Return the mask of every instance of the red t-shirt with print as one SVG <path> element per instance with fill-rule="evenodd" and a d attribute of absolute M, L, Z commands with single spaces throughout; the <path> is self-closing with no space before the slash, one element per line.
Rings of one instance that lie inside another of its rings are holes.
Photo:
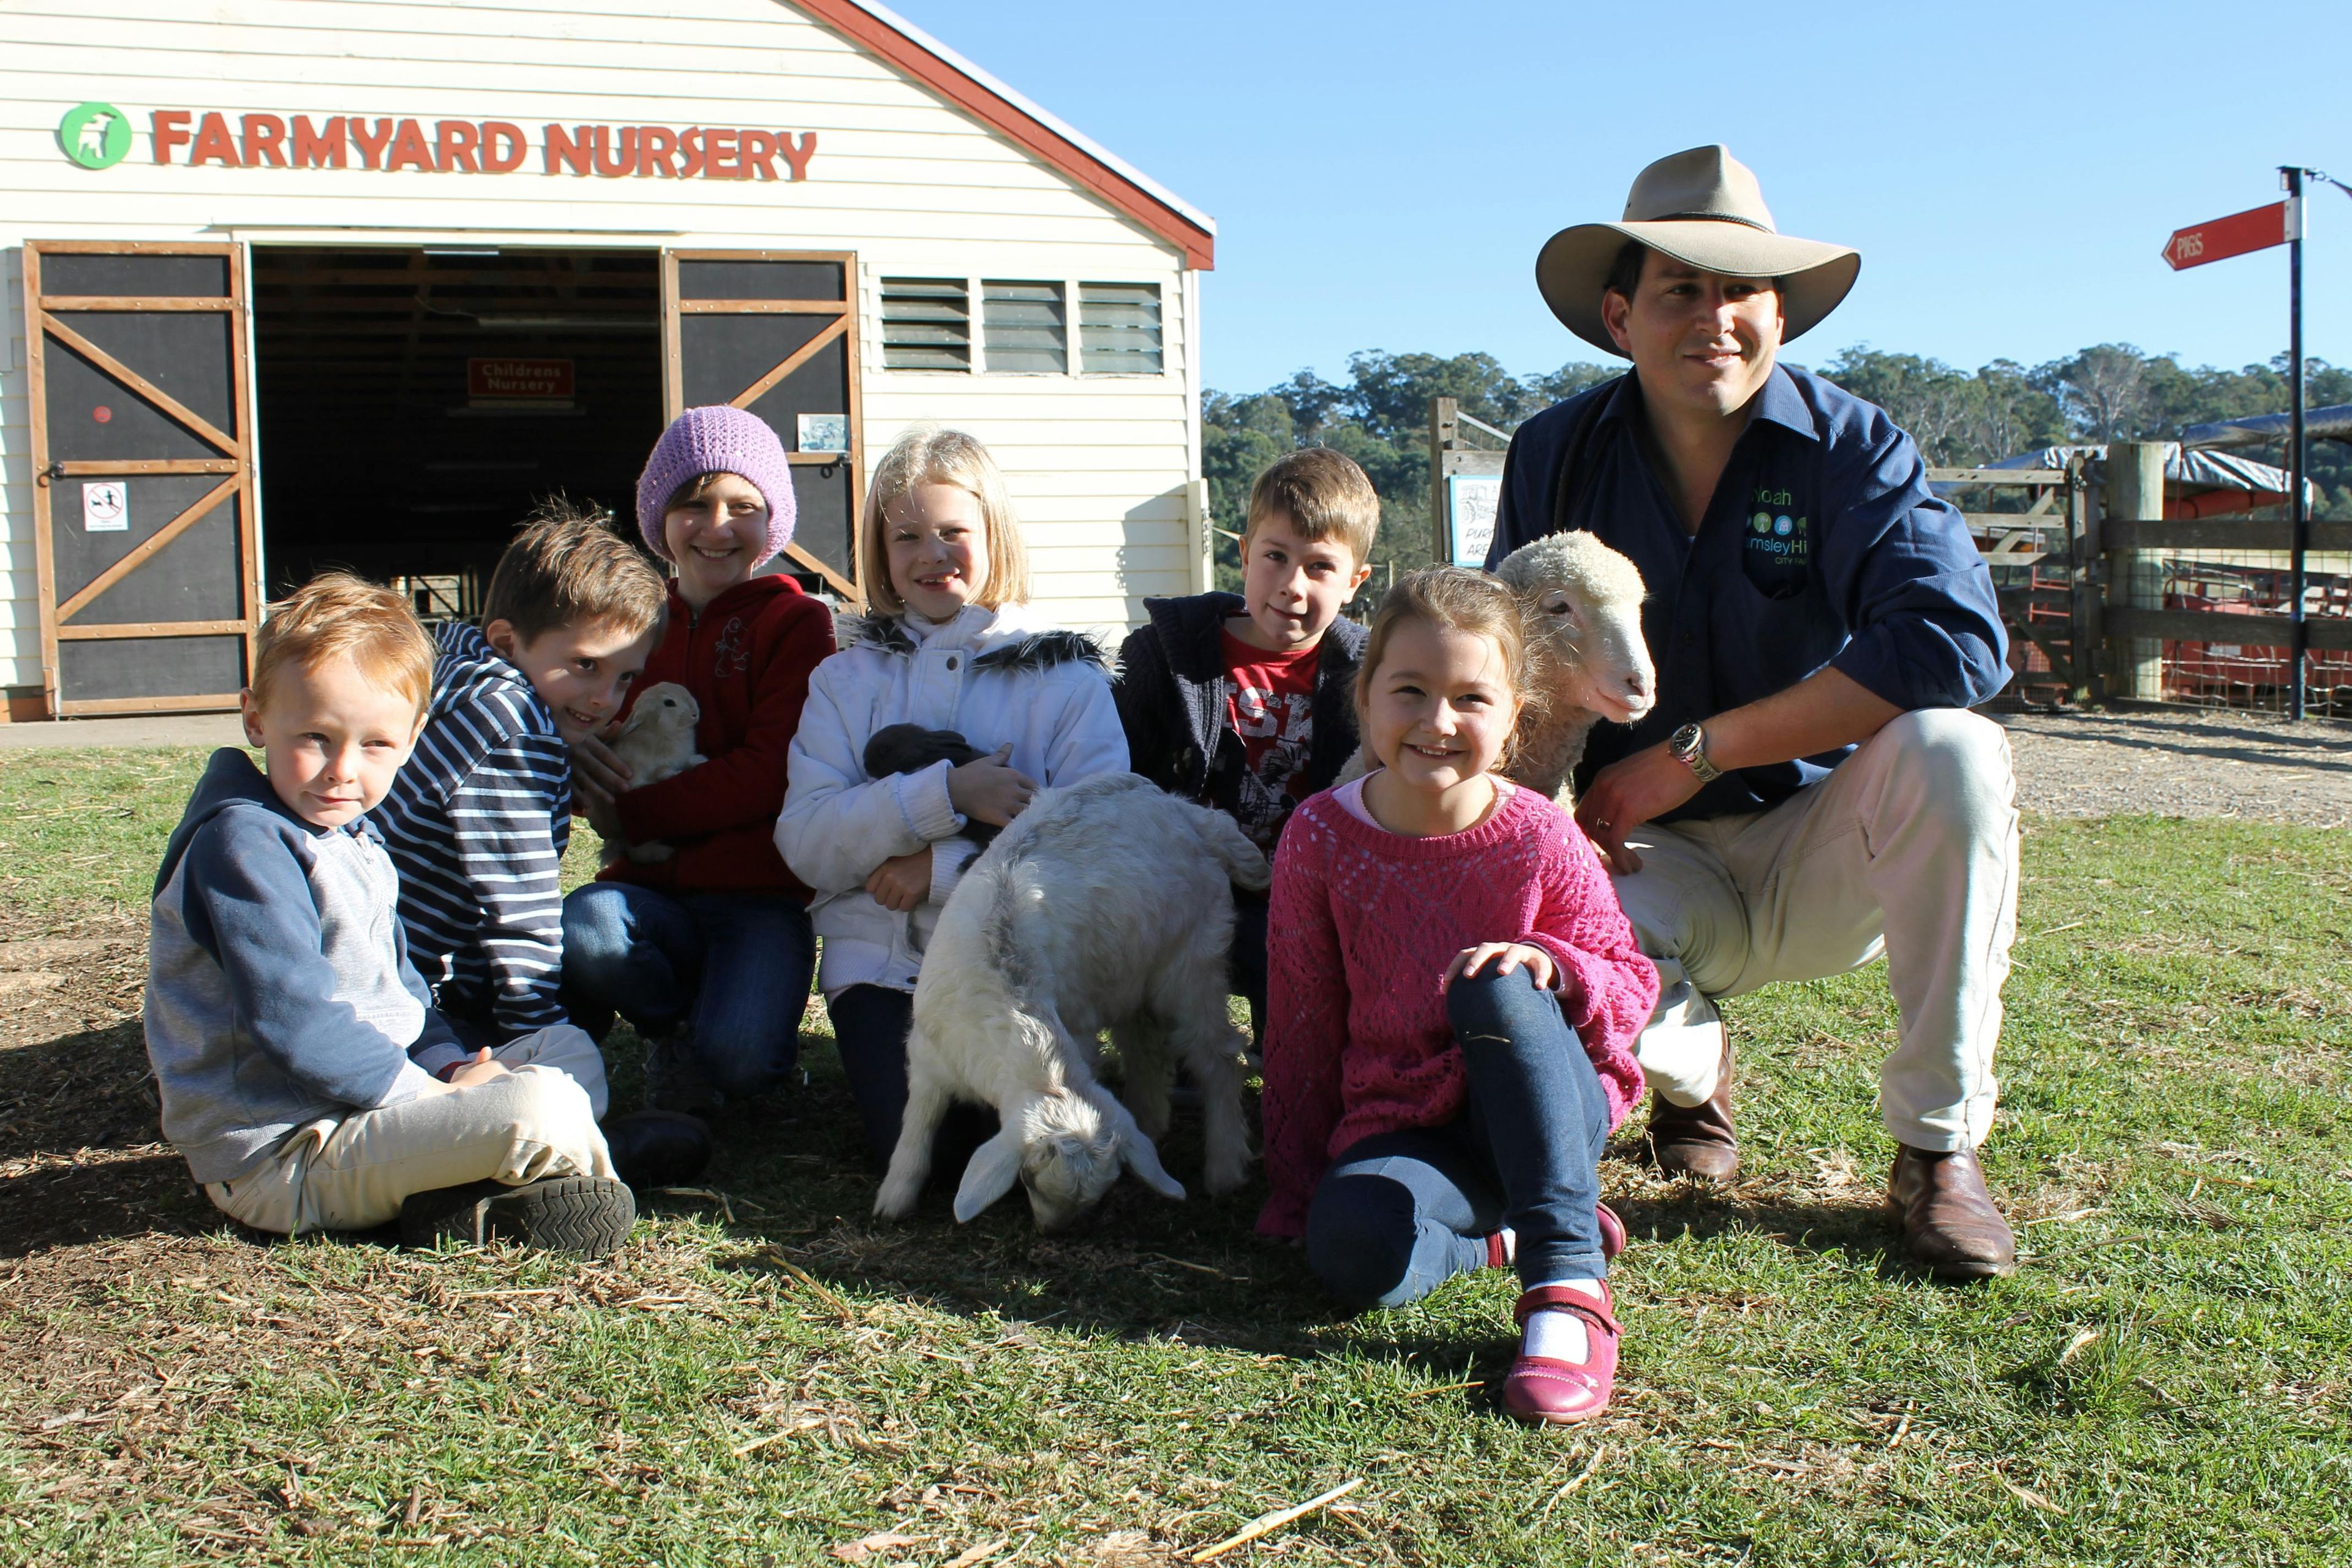
<path fill-rule="evenodd" d="M 1320 643 L 1295 652 L 1278 652 L 1256 647 L 1235 636 L 1229 626 L 1222 631 L 1223 661 L 1227 683 L 1227 723 L 1244 745 L 1247 772 L 1235 816 L 1247 837 L 1270 852 L 1293 804 L 1308 795 L 1307 766 L 1312 734 L 1312 707 Z"/>

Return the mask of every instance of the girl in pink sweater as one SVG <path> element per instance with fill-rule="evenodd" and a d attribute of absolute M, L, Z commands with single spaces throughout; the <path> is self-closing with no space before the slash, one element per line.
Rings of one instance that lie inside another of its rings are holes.
<path fill-rule="evenodd" d="M 1644 1085 L 1631 1046 L 1656 1001 L 1658 985 L 1591 847 L 1565 812 L 1495 775 L 1529 690 L 1520 611 L 1506 589 L 1483 573 L 1442 566 L 1399 580 L 1379 607 L 1356 689 L 1360 727 L 1379 770 L 1302 804 L 1286 832 L 1275 864 L 1264 1101 L 1265 1163 L 1273 1190 L 1258 1226 L 1268 1236 L 1305 1238 L 1309 1264 L 1334 1295 L 1352 1306 L 1399 1305 L 1454 1274 L 1516 1259 L 1523 1342 L 1504 1390 L 1505 1407 L 1526 1420 L 1589 1420 L 1607 1405 L 1618 1357 L 1604 1258 L 1622 1244 L 1622 1228 L 1598 1201 L 1598 1154 Z"/>

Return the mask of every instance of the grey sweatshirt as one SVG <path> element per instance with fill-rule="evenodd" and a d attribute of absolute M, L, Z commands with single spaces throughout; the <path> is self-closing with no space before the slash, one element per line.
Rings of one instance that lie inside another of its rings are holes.
<path fill-rule="evenodd" d="M 433 1081 L 410 1056 L 411 1049 L 446 1058 L 457 1043 L 408 958 L 397 910 L 398 877 L 373 827 L 363 817 L 339 830 L 311 826 L 283 805 L 243 751 L 215 751 L 168 846 L 153 894 L 145 1027 L 148 1052 L 161 1088 L 163 1130 L 201 1183 L 236 1180 L 266 1158 L 300 1125 L 409 1100 Z"/>

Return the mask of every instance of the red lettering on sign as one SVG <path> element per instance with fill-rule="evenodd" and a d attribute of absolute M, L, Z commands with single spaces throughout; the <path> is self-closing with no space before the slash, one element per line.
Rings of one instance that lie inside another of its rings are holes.
<path fill-rule="evenodd" d="M 574 174 L 585 176 L 592 173 L 591 157 L 594 138 L 589 126 L 576 127 L 576 136 L 559 124 L 549 123 L 544 128 L 544 172 L 549 174 L 558 174 L 560 164 L 569 168 Z"/>
<path fill-rule="evenodd" d="M 772 163 L 776 152 L 776 138 L 763 131 L 746 128 L 740 132 L 741 152 L 740 160 L 741 171 L 738 177 L 751 178 L 754 168 L 758 170 L 758 177 L 772 180 L 777 177 Z"/>
<path fill-rule="evenodd" d="M 676 178 L 677 173 L 672 162 L 677 143 L 677 135 L 667 128 L 653 126 L 637 127 L 639 144 L 636 172 L 640 176 L 655 175 Z"/>
<path fill-rule="evenodd" d="M 635 128 L 620 128 L 616 132 L 612 127 L 595 127 L 593 145 L 595 174 L 603 177 L 619 177 L 633 174 L 636 166 L 636 133 Z M 608 157 L 608 151 L 614 141 L 619 144 L 617 153 Z"/>
<path fill-rule="evenodd" d="M 294 115 L 167 110 L 151 111 L 154 162 L 243 168 L 344 169 L 356 151 L 358 166 L 376 172 L 505 173 L 520 168 L 529 154 L 529 137 L 520 125 L 502 121 L 437 120 L 428 132 L 420 119 Z M 744 128 L 547 124 L 543 126 L 542 167 L 545 174 L 671 179 L 807 180 L 817 142 L 816 133 Z M 2196 259 L 2200 232 L 2210 260 L 2211 225 L 2204 231 L 2182 231 L 2166 253 L 2179 266 Z"/>
<path fill-rule="evenodd" d="M 710 178 L 740 178 L 740 171 L 736 162 L 739 155 L 738 132 L 731 129 L 712 128 L 704 133 L 705 143 L 709 153 L 704 174 Z"/>
<path fill-rule="evenodd" d="M 294 117 L 292 135 L 293 165 L 298 168 L 344 168 L 347 164 L 345 132 L 345 121 L 341 117 L 329 117 L 322 130 L 315 129 L 307 114 Z"/>
<path fill-rule="evenodd" d="M 385 165 L 387 170 L 396 171 L 408 166 L 430 173 L 435 167 L 432 150 L 425 139 L 418 121 L 413 119 L 403 119 L 399 122 L 390 154 Z"/>
<path fill-rule="evenodd" d="M 473 357 L 467 360 L 467 387 L 470 399 L 523 398 L 543 400 L 571 398 L 575 391 L 574 362 L 570 359 L 520 359 Z"/>
<path fill-rule="evenodd" d="M 184 129 L 191 117 L 191 112 L 184 110 L 157 110 L 152 114 L 152 139 L 154 151 L 154 161 L 161 164 L 169 164 L 173 148 L 188 144 L 191 138 Z"/>
<path fill-rule="evenodd" d="M 394 121 L 388 119 L 378 119 L 373 123 L 373 134 L 370 136 L 366 121 L 358 117 L 349 117 L 346 121 L 352 139 L 360 150 L 363 168 L 373 170 L 384 167 L 382 157 L 394 134 Z"/>
<path fill-rule="evenodd" d="M 200 121 L 190 157 L 191 166 L 200 165 L 209 161 L 217 161 L 233 169 L 242 165 L 223 115 L 216 111 L 207 111 Z"/>
<path fill-rule="evenodd" d="M 434 168 L 446 173 L 457 168 L 467 173 L 478 173 L 476 155 L 480 141 L 478 130 L 472 122 L 458 121 L 436 121 L 434 149 Z"/>
<path fill-rule="evenodd" d="M 482 147 L 480 155 L 483 171 L 489 173 L 507 173 L 520 166 L 526 153 L 527 141 L 520 127 L 510 122 L 485 121 L 480 126 Z"/>
<path fill-rule="evenodd" d="M 247 114 L 241 118 L 243 161 L 247 167 L 271 166 L 287 167 L 283 147 L 286 132 L 285 121 L 277 116 L 266 114 Z"/>
<path fill-rule="evenodd" d="M 799 138 L 797 146 L 793 135 L 787 132 L 780 134 L 779 148 L 791 171 L 790 178 L 795 182 L 806 180 L 808 164 L 815 149 L 816 136 L 814 132 L 808 132 Z"/>

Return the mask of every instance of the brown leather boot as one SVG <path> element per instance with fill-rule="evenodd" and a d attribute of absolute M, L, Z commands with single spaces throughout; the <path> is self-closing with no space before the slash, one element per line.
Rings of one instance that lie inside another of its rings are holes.
<path fill-rule="evenodd" d="M 2011 1274 L 2016 1267 L 2014 1235 L 1990 1196 L 1977 1154 L 1968 1148 L 1947 1152 L 1898 1146 L 1886 1200 L 1887 1214 L 1903 1227 L 1909 1254 L 1942 1280 L 1968 1280 Z"/>
<path fill-rule="evenodd" d="M 1653 1092 L 1651 1110 L 1642 1152 L 1663 1174 L 1694 1176 L 1714 1181 L 1728 1181 L 1738 1170 L 1738 1153 L 1731 1113 L 1733 1052 L 1727 1029 L 1717 1086 L 1710 1099 L 1695 1107 L 1681 1107 Z"/>

